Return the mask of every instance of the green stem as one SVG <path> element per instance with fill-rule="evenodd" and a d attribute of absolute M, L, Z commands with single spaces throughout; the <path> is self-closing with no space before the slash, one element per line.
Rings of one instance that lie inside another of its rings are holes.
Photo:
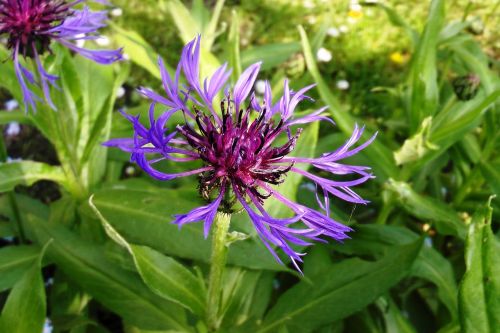
<path fill-rule="evenodd" d="M 227 236 L 231 219 L 231 215 L 226 213 L 218 212 L 215 217 L 212 243 L 211 264 L 209 279 L 207 303 L 207 323 L 210 332 L 216 332 L 220 326 L 219 311 L 221 301 L 223 273 L 226 262 L 227 250 Z"/>
<path fill-rule="evenodd" d="M 19 208 L 17 201 L 13 192 L 6 193 L 13 214 L 13 218 L 18 230 L 19 241 L 24 244 L 26 242 L 26 238 L 24 229 Z M 0 162 L 6 162 L 8 157 L 7 152 L 2 133 L 0 131 Z"/>

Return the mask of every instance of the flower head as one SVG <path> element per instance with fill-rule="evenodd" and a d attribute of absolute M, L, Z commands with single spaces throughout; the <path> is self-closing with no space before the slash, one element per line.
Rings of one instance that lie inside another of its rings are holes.
<path fill-rule="evenodd" d="M 104 144 L 131 153 L 131 160 L 154 178 L 165 181 L 180 177 L 198 175 L 200 195 L 209 203 L 190 212 L 175 217 L 174 223 L 181 225 L 204 220 L 206 238 L 217 211 L 232 213 L 238 208 L 247 212 L 259 236 L 277 260 L 281 262 L 274 249 L 281 248 L 291 259 L 297 268 L 303 254 L 293 249 L 293 245 L 303 246 L 327 236 L 339 241 L 345 239 L 350 229 L 330 217 L 329 199 L 332 195 L 349 202 L 363 204 L 368 203 L 350 188 L 365 182 L 372 177 L 368 167 L 341 164 L 340 161 L 355 154 L 370 144 L 374 137 L 361 145 L 354 147 L 361 137 L 364 129 L 356 127 L 350 139 L 336 150 L 316 158 L 303 158 L 290 156 L 300 138 L 301 128 L 294 130 L 295 126 L 317 121 L 332 121 L 323 114 L 326 108 L 322 108 L 303 117 L 294 117 L 295 108 L 302 100 L 312 100 L 306 94 L 314 85 L 293 92 L 285 80 L 283 95 L 274 103 L 270 83 L 266 80 L 262 103 L 258 101 L 252 90 L 260 68 L 260 62 L 252 65 L 244 71 L 232 89 L 226 84 L 231 73 L 224 64 L 200 84 L 199 71 L 200 36 L 184 47 L 178 67 L 173 78 L 167 72 L 160 58 L 159 62 L 165 94 L 161 95 L 142 87 L 141 93 L 152 100 L 149 116 L 149 127 L 143 125 L 138 118 L 124 114 L 134 127 L 135 137 L 111 140 Z M 284 182 L 288 173 L 298 173 L 316 184 L 317 198 L 322 211 L 318 211 L 292 201 L 278 191 L 280 183 Z M 200 166 L 196 169 L 178 173 L 164 173 L 154 167 L 163 159 L 177 162 L 200 161 Z M 264 208 L 264 201 L 272 196 L 289 208 L 293 216 L 285 219 L 272 217 Z M 308 164 L 323 172 L 338 175 L 352 175 L 349 181 L 330 180 L 298 167 Z M 177 125 L 175 131 L 169 131 L 166 126 L 174 112 L 182 112 L 186 120 L 184 124 Z M 156 119 L 154 112 L 157 105 L 165 106 L 167 110 Z M 215 105 L 217 95 L 223 95 L 218 109 Z M 181 74 L 185 77 L 186 85 L 181 86 L 179 82 Z"/>
<path fill-rule="evenodd" d="M 75 9 L 76 5 L 85 1 L 79 0 L 69 2 L 61 0 L 0 0 L 0 35 L 7 34 L 7 47 L 12 50 L 12 55 L 16 75 L 22 90 L 26 111 L 30 107 L 35 110 L 35 102 L 41 99 L 29 88 L 29 84 L 39 84 L 42 89 L 46 102 L 55 109 L 50 96 L 49 86 L 55 84 L 57 77 L 46 72 L 42 66 L 40 55 L 50 51 L 51 41 L 56 41 L 73 51 L 102 64 L 108 64 L 121 59 L 121 50 L 91 50 L 78 47 L 74 42 L 80 40 L 96 39 L 98 29 L 105 26 L 104 22 L 107 16 L 105 11 L 92 11 L 86 6 L 81 9 Z M 34 74 L 20 63 L 20 56 L 33 59 L 35 64 L 38 81 Z M 94 0 L 101 3 L 107 3 L 102 0 Z"/>

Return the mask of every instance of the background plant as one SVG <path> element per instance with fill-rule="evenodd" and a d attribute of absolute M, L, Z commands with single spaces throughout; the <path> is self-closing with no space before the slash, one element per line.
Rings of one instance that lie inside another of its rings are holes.
<path fill-rule="evenodd" d="M 8 136 L 0 158 L 20 157 L 24 160 L 0 165 L 0 236 L 7 237 L 0 250 L 1 331 L 39 332 L 48 316 L 56 332 L 142 332 L 146 330 L 206 331 L 203 315 L 211 241 L 203 239 L 202 225 L 186 225 L 180 232 L 167 217 L 196 207 L 199 197 L 189 180 L 166 185 L 150 180 L 128 164 L 127 155 L 106 150 L 99 144 L 111 137 L 131 136 L 128 125 L 113 109 L 125 105 L 129 113 L 146 115 L 148 104 L 131 89 L 139 85 L 159 87 L 156 59 L 158 51 L 173 66 L 181 46 L 199 32 L 203 35 L 202 73 L 209 74 L 223 61 L 228 61 L 237 75 L 242 67 L 262 59 L 265 73 L 278 92 L 285 77 L 293 77 L 297 88 L 316 81 L 316 97 L 329 106 L 338 130 L 314 125 L 304 132 L 296 154 L 317 156 L 344 141 L 356 122 L 367 124 L 369 134 L 379 130 L 377 141 L 352 161 L 372 167 L 378 179 L 363 188 L 362 195 L 373 202 L 369 206 L 352 209 L 334 200 L 332 214 L 357 230 L 344 245 L 314 245 L 304 262 L 304 279 L 277 263 L 256 238 L 243 214 L 235 217 L 231 227 L 237 237 L 244 234 L 250 237 L 231 243 L 222 296 L 221 331 L 236 332 L 430 332 L 496 332 L 500 327 L 498 240 L 499 200 L 490 196 L 499 193 L 498 87 L 495 3 L 432 1 L 429 6 L 414 2 L 362 5 L 361 18 L 347 2 L 301 4 L 262 1 L 237 3 L 218 1 L 210 7 L 199 0 L 187 5 L 173 1 L 122 1 L 123 16 L 116 18 L 107 35 L 112 43 L 123 47 L 130 61 L 105 68 L 56 48 L 45 60 L 45 68 L 61 73 L 61 91 L 52 90 L 58 112 L 43 107 L 35 114 L 25 115 L 22 111 L 0 112 L 0 124 L 21 123 L 23 131 L 39 131 L 48 141 L 34 147 L 24 140 L 22 157 L 15 139 Z M 303 203 L 314 205 L 315 199 L 304 179 L 289 176 L 281 191 Z M 2 95 L 22 100 L 11 65 L 0 63 Z M 459 78 L 474 74 L 481 82 L 469 101 L 454 93 Z M 321 47 L 333 50 L 333 61 L 318 63 L 316 55 Z M 332 27 L 339 29 L 345 24 L 349 31 L 332 38 Z M 277 216 L 284 213 L 272 201 L 267 208 Z M 349 81 L 349 91 L 337 89 L 338 80 Z M 124 84 L 126 96 L 116 102 L 116 93 Z M 0 47 L 4 60 L 10 55 Z M 37 150 L 56 152 L 36 155 Z M 478 30 L 478 17 L 484 26 Z"/>

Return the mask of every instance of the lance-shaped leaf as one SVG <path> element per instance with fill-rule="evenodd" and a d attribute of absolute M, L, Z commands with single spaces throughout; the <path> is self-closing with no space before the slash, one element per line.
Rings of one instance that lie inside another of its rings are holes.
<path fill-rule="evenodd" d="M 206 291 L 203 281 L 198 278 L 184 266 L 172 258 L 164 255 L 148 247 L 130 244 L 116 231 L 102 215 L 93 203 L 91 196 L 89 203 L 103 225 L 108 236 L 118 244 L 126 249 L 132 256 L 136 267 L 143 280 L 150 289 L 160 296 L 180 304 L 199 316 L 203 317 L 205 311 L 206 299 Z"/>
<path fill-rule="evenodd" d="M 87 242 L 63 226 L 50 226 L 44 221 L 32 215 L 28 215 L 26 221 L 37 242 L 42 243 L 50 239 L 54 239 L 46 254 L 69 279 L 98 301 L 111 310 L 122 316 L 125 321 L 141 328 L 151 330 L 174 329 L 184 332 L 191 332 L 185 321 L 185 313 L 181 307 L 154 294 L 144 285 L 139 276 L 114 264 L 104 256 L 102 246 Z"/>
<path fill-rule="evenodd" d="M 51 245 L 49 240 L 40 253 L 38 250 L 37 258 L 32 262 L 31 267 L 16 284 L 12 290 L 3 309 L 0 319 L 0 332 L 27 333 L 35 333 L 42 332 L 44 323 L 46 318 L 46 299 L 44 283 L 41 272 L 41 262 L 47 247 Z"/>
<path fill-rule="evenodd" d="M 422 242 L 420 240 L 407 245 L 394 247 L 381 259 L 375 262 L 369 262 L 358 259 L 349 259 L 332 266 L 325 271 L 311 278 L 312 282 L 302 281 L 283 294 L 265 318 L 259 333 L 268 332 L 277 332 L 279 328 L 285 326 L 291 331 L 313 330 L 327 324 L 346 317 L 355 312 L 360 310 L 372 302 L 379 296 L 386 292 L 403 278 L 409 271 L 420 250 Z"/>
<path fill-rule="evenodd" d="M 164 254 L 202 261 L 209 262 L 211 239 L 204 239 L 202 223 L 192 223 L 184 225 L 181 230 L 172 223 L 174 214 L 188 212 L 198 204 L 197 193 L 190 191 L 161 189 L 155 186 L 134 186 L 132 182 L 122 182 L 96 193 L 93 200 L 94 204 L 108 222 L 129 242 L 150 247 Z M 239 241 L 232 244 L 228 256 L 228 263 L 255 269 L 286 270 L 284 266 L 278 264 L 259 239 L 252 237 L 243 241 Z"/>
<path fill-rule="evenodd" d="M 463 239 L 465 238 L 466 230 L 465 224 L 462 221 L 456 212 L 446 204 L 434 198 L 421 195 L 414 191 L 409 184 L 392 180 L 387 183 L 387 188 L 397 194 L 399 204 L 410 214 L 420 219 L 434 222 L 437 229 L 441 234 L 453 235 Z"/>
<path fill-rule="evenodd" d="M 426 245 L 421 250 L 410 271 L 409 276 L 416 277 L 432 282 L 438 289 L 438 296 L 442 303 L 446 306 L 450 313 L 453 322 L 458 318 L 457 299 L 457 286 L 455 280 L 455 276 L 452 265 L 443 255 L 431 246 Z M 410 243 L 418 239 L 418 235 L 406 228 L 394 226 L 373 224 L 356 226 L 356 237 L 348 241 L 344 244 L 334 245 L 336 251 L 350 255 L 363 256 L 377 256 L 395 245 L 399 246 Z"/>
<path fill-rule="evenodd" d="M 445 13 L 444 0 L 432 0 L 430 7 L 427 22 L 422 35 L 419 41 L 411 64 L 409 82 L 410 105 L 409 116 L 409 121 L 412 127 L 412 132 L 416 131 L 417 127 L 426 116 L 433 115 L 437 108 L 439 101 L 439 93 L 436 64 L 437 46 L 439 39 L 439 34 L 443 26 Z"/>
<path fill-rule="evenodd" d="M 479 208 L 474 215 L 467 235 L 465 257 L 466 271 L 461 283 L 459 293 L 459 309 L 461 326 L 463 332 L 498 332 L 500 328 L 500 243 L 497 237 L 493 233 L 491 227 L 492 209 L 489 202 L 485 207 Z"/>
<path fill-rule="evenodd" d="M 40 180 L 49 180 L 57 182 L 64 185 L 66 182 L 66 178 L 62 168 L 39 162 L 25 161 L 9 163 L 0 163 L 0 192 L 5 192 L 13 190 L 16 185 L 25 185 L 29 186 Z"/>
<path fill-rule="evenodd" d="M 19 281 L 28 269 L 33 266 L 33 264 L 38 257 L 40 252 L 39 248 L 35 246 L 11 246 L 0 249 L 0 292 L 10 288 L 18 281 Z"/>

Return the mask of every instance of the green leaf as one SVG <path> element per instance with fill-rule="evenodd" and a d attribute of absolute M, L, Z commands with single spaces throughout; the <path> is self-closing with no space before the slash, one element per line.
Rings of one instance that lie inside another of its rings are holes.
<path fill-rule="evenodd" d="M 157 64 L 158 56 L 157 52 L 153 49 L 141 35 L 135 31 L 127 30 L 117 26 L 118 25 L 112 24 L 110 25 L 115 32 L 114 38 L 117 44 L 123 46 L 124 53 L 128 55 L 131 61 L 147 70 L 152 75 L 159 79 L 160 77 L 160 72 Z M 168 72 L 172 72 L 170 68 Z M 166 63 L 165 66 L 169 67 Z"/>
<path fill-rule="evenodd" d="M 438 289 L 438 295 L 440 299 L 447 308 L 452 318 L 452 322 L 456 320 L 458 316 L 458 308 L 456 296 L 457 294 L 457 286 L 455 281 L 452 264 L 439 252 L 431 248 L 424 247 L 422 251 L 412 268 L 410 275 L 413 276 L 428 280 L 435 284 Z"/>
<path fill-rule="evenodd" d="M 210 247 L 211 241 L 203 237 L 203 227 L 201 223 L 194 223 L 185 225 L 180 229 L 172 223 L 173 215 L 185 213 L 203 204 L 195 191 L 169 190 L 152 186 L 144 186 L 144 182 L 134 187 L 132 182 L 120 182 L 110 188 L 104 189 L 96 193 L 93 202 L 106 220 L 130 243 L 148 246 L 162 253 L 179 257 L 209 262 Z M 258 238 L 250 238 L 243 241 L 238 241 L 231 245 L 228 258 L 230 264 L 257 269 L 284 270 L 284 266 L 280 266 Z"/>
<path fill-rule="evenodd" d="M 185 44 L 189 42 L 197 35 L 202 33 L 202 28 L 199 23 L 194 19 L 189 10 L 180 0 L 167 0 L 166 7 L 166 12 L 170 15 L 174 22 L 179 32 L 180 37 Z M 205 44 L 202 45 L 205 47 Z"/>
<path fill-rule="evenodd" d="M 0 163 L 0 192 L 5 192 L 13 190 L 16 185 L 24 185 L 29 186 L 40 180 L 49 180 L 57 182 L 62 185 L 65 185 L 66 179 L 64 172 L 60 167 L 52 166 L 41 162 L 25 161 L 9 163 Z"/>
<path fill-rule="evenodd" d="M 490 164 L 489 163 L 481 162 L 479 165 L 482 174 L 487 183 L 490 187 L 494 194 L 498 196 L 500 195 L 500 172 L 498 168 L 496 168 Z"/>
<path fill-rule="evenodd" d="M 163 297 L 170 300 L 175 301 L 186 307 L 203 319 L 206 302 L 206 290 L 200 280 L 191 272 L 185 267 L 172 258 L 166 256 L 148 247 L 135 245 L 131 245 L 131 249 L 138 269 L 141 276 L 145 282 L 154 292 Z"/>
<path fill-rule="evenodd" d="M 126 249 L 132 256 L 136 267 L 143 280 L 150 289 L 160 296 L 184 306 L 192 312 L 203 318 L 206 302 L 206 292 L 204 284 L 191 272 L 185 267 L 172 258 L 166 256 L 148 247 L 130 244 L 116 231 L 102 215 L 93 203 L 93 196 L 89 200 L 89 204 L 99 218 L 105 229 L 108 236 L 118 244 Z"/>
<path fill-rule="evenodd" d="M 426 245 L 421 250 L 410 271 L 409 275 L 427 280 L 435 284 L 438 289 L 438 296 L 442 303 L 446 306 L 450 313 L 452 320 L 457 319 L 458 314 L 457 307 L 457 288 L 453 268 L 449 261 L 439 252 L 435 249 Z M 419 236 L 406 228 L 386 225 L 358 225 L 356 228 L 356 237 L 340 245 L 334 245 L 335 249 L 340 252 L 350 255 L 365 256 L 378 256 L 385 251 L 396 245 L 403 245 L 417 240 Z"/>
<path fill-rule="evenodd" d="M 46 304 L 45 287 L 41 272 L 41 261 L 46 249 L 50 244 L 49 240 L 40 253 L 38 250 L 37 258 L 31 262 L 31 267 L 16 284 L 12 290 L 3 309 L 0 319 L 0 332 L 25 333 L 33 333 L 42 332 L 46 316 Z"/>
<path fill-rule="evenodd" d="M 387 188 L 398 196 L 398 202 L 408 213 L 424 221 L 428 220 L 434 222 L 437 229 L 440 233 L 447 235 L 453 235 L 465 240 L 466 230 L 465 225 L 456 212 L 446 204 L 434 198 L 421 195 L 414 191 L 409 184 L 402 182 L 398 182 L 391 179 L 387 184 Z"/>
<path fill-rule="evenodd" d="M 224 4 L 225 0 L 217 0 L 213 9 L 211 12 L 212 16 L 207 26 L 202 28 L 202 34 L 204 37 L 204 48 L 211 49 L 215 40 L 217 36 L 217 29 L 220 17 Z"/>
<path fill-rule="evenodd" d="M 23 275 L 33 264 L 38 257 L 40 252 L 39 248 L 35 246 L 10 246 L 0 249 L 0 292 L 10 288 L 18 281 L 20 280 Z"/>
<path fill-rule="evenodd" d="M 0 111 L 0 125 L 4 125 L 9 123 L 12 122 L 17 122 L 19 123 L 31 125 L 32 124 L 30 119 L 28 115 L 22 111 L 9 111 L 11 112 L 4 111 Z"/>
<path fill-rule="evenodd" d="M 268 70 L 282 64 L 289 59 L 292 54 L 301 51 L 301 44 L 297 42 L 290 42 L 288 43 L 282 43 L 268 44 L 260 46 L 255 46 L 245 50 L 241 54 L 241 58 L 242 66 L 245 68 L 258 61 L 262 61 L 261 70 Z"/>
<path fill-rule="evenodd" d="M 417 45 L 419 38 L 418 32 L 409 25 L 404 18 L 403 18 L 395 11 L 391 8 L 383 4 L 380 3 L 376 4 L 381 7 L 386 13 L 390 21 L 393 25 L 404 29 L 405 31 L 411 39 L 413 45 Z"/>
<path fill-rule="evenodd" d="M 465 257 L 466 271 L 461 282 L 459 293 L 459 307 L 461 327 L 463 332 L 498 332 L 500 328 L 500 258 L 498 255 L 500 252 L 500 242 L 497 237 L 493 234 L 491 226 L 492 209 L 489 202 L 487 205 L 478 209 L 474 215 L 468 233 L 466 243 Z"/>
<path fill-rule="evenodd" d="M 436 58 L 437 52 L 437 46 L 439 39 L 439 35 L 444 23 L 445 9 L 443 0 L 433 0 L 430 5 L 429 14 L 425 28 L 416 48 L 415 54 L 412 59 L 409 78 L 409 94 L 410 98 L 409 103 L 409 121 L 412 134 L 416 131 L 419 125 L 424 118 L 435 113 L 439 102 L 439 90 L 437 76 Z"/>
<path fill-rule="evenodd" d="M 369 262 L 358 259 L 349 259 L 334 265 L 319 275 L 311 277 L 312 283 L 302 281 L 284 293 L 278 300 L 275 306 L 270 310 L 258 332 L 276 332 L 283 324 L 292 331 L 312 330 L 346 317 L 363 308 L 400 281 L 409 271 L 420 250 L 422 242 L 418 241 L 404 246 L 393 247 L 382 259 L 375 262 Z"/>
<path fill-rule="evenodd" d="M 13 65 L 11 61 L 0 61 L 0 73 L 2 73 L 2 78 L 0 81 L 0 86 L 8 90 L 13 96 L 15 100 L 19 101 L 23 101 L 23 97 L 22 93 L 21 88 L 17 80 Z M 11 51 L 6 48 L 3 43 L 0 46 L 0 59 L 12 59 Z"/>
<path fill-rule="evenodd" d="M 37 242 L 42 243 L 49 239 L 54 239 L 47 253 L 48 257 L 53 260 L 69 279 L 75 284 L 109 309 L 123 317 L 125 321 L 142 328 L 151 330 L 174 329 L 185 332 L 191 332 L 186 323 L 184 311 L 181 307 L 158 296 L 150 291 L 136 274 L 118 267 L 103 256 L 104 249 L 99 245 L 87 242 L 63 226 L 50 226 L 45 222 L 32 215 L 27 215 L 27 222 Z"/>
<path fill-rule="evenodd" d="M 199 22 L 197 22 L 188 9 L 180 0 L 168 0 L 166 3 L 166 12 L 170 15 L 178 30 L 181 38 L 186 45 L 189 42 L 199 34 L 203 33 L 202 28 Z M 215 36 L 211 35 L 201 39 L 200 62 L 200 75 L 202 79 L 212 74 L 220 64 L 217 58 L 214 54 L 210 52 L 212 45 Z M 207 30 L 215 32 L 213 25 L 218 19 L 218 13 L 215 13 Z M 216 5 L 216 11 L 220 11 L 223 4 L 223 2 L 219 0 Z"/>
<path fill-rule="evenodd" d="M 496 90 L 487 96 L 481 98 L 479 97 L 464 103 L 458 103 L 447 109 L 443 110 L 433 118 L 430 130 L 423 126 L 429 126 L 430 121 L 422 122 L 422 129 L 412 137 L 406 140 L 402 147 L 397 153 L 399 163 L 414 162 L 411 166 L 416 169 L 425 165 L 430 161 L 435 159 L 447 151 L 449 147 L 463 139 L 466 134 L 479 124 L 480 120 L 486 112 L 496 112 L 491 107 L 497 101 L 500 96 L 500 90 Z M 419 155 L 419 159 L 411 158 L 410 155 L 413 152 Z"/>
<path fill-rule="evenodd" d="M 320 95 L 323 100 L 329 107 L 333 119 L 337 124 L 340 129 L 345 135 L 350 137 L 356 123 L 356 119 L 343 109 L 337 98 L 333 95 L 319 70 L 307 36 L 302 26 L 298 26 L 301 37 L 304 55 L 308 69 L 316 84 Z M 392 151 L 377 138 L 370 146 L 361 153 L 367 156 L 370 161 L 378 180 L 384 182 L 388 177 L 397 175 L 399 171 L 395 163 L 393 156 Z M 366 141 L 372 135 L 366 130 L 363 137 Z"/>

